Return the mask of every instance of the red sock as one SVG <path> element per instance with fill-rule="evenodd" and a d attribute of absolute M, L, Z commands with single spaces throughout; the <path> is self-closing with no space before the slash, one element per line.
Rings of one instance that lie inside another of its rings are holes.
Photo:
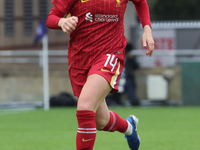
<path fill-rule="evenodd" d="M 116 113 L 112 111 L 108 112 L 110 113 L 110 118 L 109 122 L 105 128 L 102 130 L 106 131 L 115 132 L 113 131 L 118 131 L 122 133 L 123 133 L 127 130 L 128 126 L 128 124 L 126 120 L 122 118 Z"/>
<path fill-rule="evenodd" d="M 96 130 L 95 113 L 92 111 L 85 110 L 81 110 L 76 112 L 78 113 L 76 114 L 78 122 L 78 129 L 76 139 L 76 144 L 77 150 L 92 150 L 93 148 L 96 136 Z"/>

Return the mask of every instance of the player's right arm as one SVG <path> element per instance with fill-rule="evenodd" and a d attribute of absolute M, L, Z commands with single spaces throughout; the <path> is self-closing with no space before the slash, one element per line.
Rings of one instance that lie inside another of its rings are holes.
<path fill-rule="evenodd" d="M 54 6 L 48 16 L 46 22 L 47 27 L 51 29 L 62 29 L 64 33 L 69 33 L 74 30 L 75 30 L 76 27 L 78 22 L 78 18 L 74 16 L 67 18 L 63 18 L 65 14 L 64 12 L 63 14 L 63 10 L 62 12 L 58 7 Z"/>
<path fill-rule="evenodd" d="M 74 30 L 75 30 L 76 27 L 78 22 L 78 18 L 74 16 L 67 18 L 61 18 L 58 23 L 58 26 L 62 29 L 64 33 L 69 33 Z"/>

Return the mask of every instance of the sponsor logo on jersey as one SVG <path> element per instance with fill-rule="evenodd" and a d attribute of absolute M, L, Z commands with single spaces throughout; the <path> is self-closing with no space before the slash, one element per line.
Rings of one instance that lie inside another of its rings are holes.
<path fill-rule="evenodd" d="M 111 15 L 107 14 L 109 15 L 103 14 L 95 14 L 95 21 L 104 22 L 118 22 L 119 21 L 118 14 L 114 15 Z"/>
<path fill-rule="evenodd" d="M 91 0 L 81 0 L 82 4 L 83 3 L 90 1 Z"/>
<path fill-rule="evenodd" d="M 93 16 L 89 11 L 86 15 L 85 20 L 88 21 L 93 22 Z"/>
<path fill-rule="evenodd" d="M 121 7 L 121 0 L 116 0 L 117 2 L 116 7 Z"/>
<path fill-rule="evenodd" d="M 94 19 L 94 21 L 103 22 L 118 22 L 119 20 L 118 14 L 114 15 L 106 14 L 98 14 L 92 15 L 91 12 L 88 12 L 86 15 L 85 20 L 88 21 L 93 22 Z"/>

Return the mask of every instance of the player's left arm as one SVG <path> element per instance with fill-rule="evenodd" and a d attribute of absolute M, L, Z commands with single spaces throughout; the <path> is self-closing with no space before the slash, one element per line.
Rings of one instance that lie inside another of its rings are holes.
<path fill-rule="evenodd" d="M 143 47 L 148 47 L 148 53 L 147 51 L 146 55 L 151 57 L 153 53 L 154 49 L 154 42 L 152 34 L 151 27 L 150 14 L 148 5 L 146 0 L 132 0 L 132 1 L 135 5 L 136 10 L 141 23 L 143 27 L 144 31 L 142 39 Z"/>
<path fill-rule="evenodd" d="M 148 47 L 148 52 L 146 52 L 146 55 L 151 57 L 153 53 L 154 49 L 154 42 L 152 34 L 151 27 L 149 25 L 145 25 L 144 28 L 144 32 L 142 38 L 143 47 L 146 47 L 144 48 Z"/>

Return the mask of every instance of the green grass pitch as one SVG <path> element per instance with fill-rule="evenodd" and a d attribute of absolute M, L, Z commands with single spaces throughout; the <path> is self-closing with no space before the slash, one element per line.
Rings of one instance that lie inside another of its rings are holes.
<path fill-rule="evenodd" d="M 77 126 L 76 117 L 76 108 L 52 108 L 47 112 L 41 109 L 38 109 L 30 111 L 25 111 L 19 112 L 4 110 L 0 110 L 0 150 L 75 150 L 75 142 Z M 140 119 L 138 129 L 141 140 L 141 145 L 140 150 L 200 150 L 200 107 L 139 107 L 135 108 L 131 107 L 130 108 L 120 107 L 111 107 L 110 109 L 118 113 L 121 117 L 125 118 L 131 114 L 135 114 Z M 129 149 L 124 135 L 118 132 L 110 133 L 108 132 L 98 131 L 96 140 L 94 150 L 127 150 Z"/>

